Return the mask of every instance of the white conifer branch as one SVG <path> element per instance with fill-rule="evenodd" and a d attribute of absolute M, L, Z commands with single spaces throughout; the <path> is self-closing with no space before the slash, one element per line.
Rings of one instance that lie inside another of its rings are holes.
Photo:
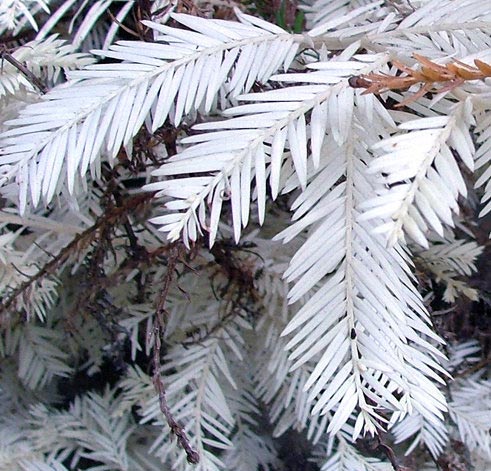
<path fill-rule="evenodd" d="M 290 302 L 294 302 L 314 287 L 316 292 L 298 312 L 283 334 L 298 331 L 287 346 L 292 350 L 293 369 L 308 361 L 315 359 L 316 366 L 305 388 L 310 391 L 310 400 L 316 400 L 313 413 L 335 411 L 328 431 L 338 431 L 357 406 L 360 410 L 354 432 L 355 438 L 362 430 L 374 433 L 379 415 L 369 404 L 373 400 L 391 410 L 405 412 L 421 405 L 421 394 L 425 395 L 431 405 L 427 413 L 438 417 L 445 408 L 442 395 L 424 375 L 439 380 L 432 369 L 442 369 L 432 360 L 419 353 L 419 349 L 436 354 L 436 350 L 416 332 L 435 337 L 426 324 L 427 318 L 422 302 L 405 270 L 405 257 L 400 247 L 386 250 L 376 236 L 369 236 L 373 228 L 359 218 L 357 208 L 364 199 L 364 191 L 368 191 L 364 163 L 370 159 L 363 147 L 356 144 L 365 140 L 364 136 L 351 134 L 341 146 L 332 139 L 324 150 L 324 156 L 335 155 L 339 157 L 325 160 L 325 166 L 299 198 L 303 205 L 295 203 L 297 213 L 303 217 L 294 216 L 298 221 L 282 233 L 281 237 L 287 241 L 310 225 L 314 225 L 306 242 L 293 258 L 285 276 L 296 284 L 289 294 Z M 397 401 L 393 393 L 397 389 L 403 397 Z M 316 209 L 309 213 L 309 207 L 317 200 Z M 414 346 L 407 345 L 408 340 L 415 342 Z M 418 375 L 418 380 L 414 383 L 414 374 Z M 403 365 L 400 358 L 407 358 Z"/>
<path fill-rule="evenodd" d="M 17 61 L 23 65 L 42 81 L 47 81 L 46 86 L 48 83 L 56 83 L 61 73 L 70 70 L 83 67 L 93 62 L 92 58 L 85 54 L 79 53 L 75 53 L 72 45 L 68 44 L 64 40 L 58 39 L 55 34 L 42 40 L 31 41 L 18 48 L 12 53 L 12 57 Z M 2 68 L 0 72 L 0 99 L 5 103 L 5 96 L 12 97 L 19 93 L 21 88 L 37 93 L 38 91 L 32 83 L 13 65 L 2 58 Z"/>
<path fill-rule="evenodd" d="M 237 380 L 237 389 L 228 388 L 227 395 L 231 410 L 236 422 L 236 429 L 231 439 L 233 447 L 225 451 L 223 460 L 226 468 L 241 471 L 247 471 L 251 469 L 276 469 L 279 463 L 273 441 L 262 433 L 261 426 L 256 418 L 260 416 L 260 412 L 256 398 L 251 393 L 254 389 L 251 379 L 244 370 L 242 360 L 234 364 L 234 376 Z M 249 362 L 254 358 L 248 358 Z"/>
<path fill-rule="evenodd" d="M 354 470 L 361 471 L 389 471 L 393 469 L 391 463 L 383 462 L 379 458 L 365 457 L 352 446 L 348 440 L 338 435 L 339 437 L 334 451 L 329 445 L 327 448 L 329 452 L 327 460 L 321 453 L 316 453 L 316 461 L 319 463 L 321 471 L 350 471 Z"/>
<path fill-rule="evenodd" d="M 453 374 L 460 369 L 470 365 L 474 365 L 480 361 L 481 349 L 479 344 L 475 339 L 461 343 L 447 345 L 448 354 L 448 358 L 446 365 L 447 370 Z"/>
<path fill-rule="evenodd" d="M 122 63 L 88 66 L 86 70 L 71 72 L 68 86 L 57 87 L 44 96 L 44 101 L 26 107 L 19 118 L 12 120 L 9 124 L 16 127 L 0 135 L 3 150 L 0 156 L 0 185 L 14 178 L 20 187 L 19 202 L 21 214 L 26 211 L 29 200 L 35 208 L 42 198 L 46 205 L 65 184 L 73 194 L 79 175 L 83 177 L 89 168 L 99 167 L 101 153 L 107 153 L 111 162 L 122 145 L 127 145 L 146 120 L 153 131 L 162 125 L 173 106 L 172 121 L 177 125 L 185 114 L 202 106 L 208 112 L 214 103 L 216 94 L 230 76 L 229 90 L 236 94 L 249 89 L 255 80 L 265 80 L 282 65 L 289 66 L 303 37 L 295 37 L 276 27 L 275 34 L 255 26 L 216 20 L 206 20 L 176 13 L 172 18 L 195 30 L 191 32 L 152 23 L 146 25 L 161 33 L 155 43 L 122 41 L 111 47 L 109 51 L 98 51 L 100 55 L 126 61 Z"/>
<path fill-rule="evenodd" d="M 67 377 L 71 374 L 73 370 L 68 364 L 68 354 L 59 347 L 64 334 L 51 328 L 30 325 L 26 325 L 22 330 L 22 339 L 19 343 L 19 372 L 18 370 L 19 377 L 25 385 L 32 389 L 36 389 L 41 388 L 50 382 L 54 376 Z"/>
<path fill-rule="evenodd" d="M 473 241 L 469 242 L 462 240 L 446 240 L 439 244 L 435 242 L 429 250 L 420 252 L 421 257 L 425 258 L 429 263 L 446 265 L 455 272 L 463 276 L 471 276 L 477 269 L 475 264 L 476 260 L 483 252 L 483 247 Z"/>
<path fill-rule="evenodd" d="M 373 69 L 386 60 L 385 56 L 376 55 L 349 61 L 341 57 L 337 61 L 309 64 L 313 72 L 272 76 L 272 80 L 311 84 L 253 94 L 240 95 L 239 100 L 257 102 L 227 109 L 223 114 L 234 117 L 227 120 L 196 125 L 195 129 L 213 131 L 186 138 L 181 142 L 195 144 L 169 160 L 153 175 L 167 177 L 188 174 L 191 167 L 198 176 L 165 180 L 147 185 L 145 189 L 158 191 L 157 196 L 170 196 L 174 200 L 166 205 L 171 213 L 153 218 L 152 222 L 161 226 L 161 230 L 169 233 L 169 240 L 175 240 L 182 234 L 185 242 L 195 240 L 204 227 L 209 233 L 210 245 L 215 241 L 223 200 L 231 200 L 235 241 L 239 239 L 242 227 L 247 225 L 250 212 L 250 199 L 256 197 L 260 224 L 264 221 L 266 198 L 266 181 L 268 174 L 273 200 L 282 189 L 281 183 L 288 168 L 292 165 L 298 179 L 298 186 L 305 188 L 307 182 L 308 152 L 307 144 L 310 139 L 312 165 L 318 166 L 321 147 L 328 122 L 328 104 L 333 103 L 335 111 L 331 112 L 329 123 L 337 141 L 345 140 L 349 132 L 350 103 L 353 93 L 344 80 L 347 76 Z M 289 148 L 289 166 L 284 163 L 284 148 Z M 311 122 L 308 130 L 305 115 L 311 111 Z M 251 193 L 251 182 L 255 178 L 255 191 Z"/>
<path fill-rule="evenodd" d="M 490 164 L 491 156 L 491 126 L 490 128 L 491 116 L 489 109 L 490 105 L 484 97 L 477 95 L 476 106 L 480 106 L 476 118 L 477 123 L 476 132 L 478 134 L 477 141 L 478 146 L 476 151 L 475 160 L 476 173 L 478 177 L 475 183 L 475 188 L 479 188 L 483 187 L 483 194 L 480 202 L 484 205 L 479 214 L 480 217 L 484 217 L 491 209 L 491 168 Z"/>
<path fill-rule="evenodd" d="M 475 260 L 483 251 L 483 247 L 478 246 L 476 242 L 466 242 L 463 240 L 445 240 L 441 243 L 435 242 L 426 250 L 417 253 L 425 267 L 431 271 L 435 276 L 437 282 L 442 282 L 446 285 L 443 297 L 446 302 L 455 302 L 457 296 L 460 292 L 473 300 L 478 300 L 478 291 L 470 287 L 463 281 L 458 279 L 459 276 L 470 276 L 476 271 Z"/>
<path fill-rule="evenodd" d="M 448 405 L 450 416 L 457 426 L 459 432 L 460 438 L 467 446 L 471 451 L 476 450 L 487 459 L 491 461 L 491 381 L 487 380 L 478 380 L 466 379 L 456 382 L 451 389 L 451 394 L 452 400 Z"/>
<path fill-rule="evenodd" d="M 217 450 L 227 450 L 233 447 L 231 440 L 236 421 L 226 395 L 227 387 L 237 388 L 230 366 L 230 353 L 242 361 L 241 351 L 242 337 L 240 330 L 248 325 L 240 320 L 223 321 L 223 325 L 213 326 L 212 322 L 220 322 L 215 317 L 216 312 L 224 307 L 208 299 L 205 305 L 190 304 L 184 317 L 182 310 L 175 313 L 180 317 L 179 328 L 174 335 L 182 336 L 184 329 L 195 329 L 197 338 L 188 345 L 175 344 L 170 350 L 163 366 L 164 381 L 167 399 L 175 419 L 183 424 L 190 443 L 200 457 L 197 470 L 221 470 L 224 466 L 221 458 L 217 455 Z M 184 451 L 178 448 L 169 433 L 168 429 L 166 425 L 149 450 L 164 461 L 171 459 L 177 469 L 188 470 L 197 468 L 188 463 Z M 142 423 L 150 422 L 163 425 L 158 398 L 154 398 L 142 408 Z"/>
<path fill-rule="evenodd" d="M 427 421 L 427 417 L 418 412 L 414 414 L 406 416 L 403 420 L 391 428 L 396 443 L 401 443 L 406 441 L 413 437 L 405 453 L 407 455 L 411 453 L 418 445 L 425 445 L 428 449 L 433 457 L 437 457 L 441 454 L 448 442 L 449 438 L 448 430 L 443 418 L 436 420 L 433 418 Z"/>
<path fill-rule="evenodd" d="M 369 172 L 378 174 L 381 186 L 377 191 L 378 195 L 362 204 L 365 211 L 361 219 L 382 218 L 386 221 L 376 230 L 386 235 L 389 245 L 393 245 L 406 232 L 415 242 L 428 249 L 427 233 L 430 227 L 443 237 L 443 223 L 453 227 L 452 212 L 458 212 L 457 199 L 459 195 L 466 196 L 466 187 L 452 150 L 457 151 L 461 159 L 471 171 L 474 167 L 473 157 L 474 147 L 467 128 L 473 121 L 469 108 L 470 100 L 455 107 L 451 115 L 417 119 L 399 125 L 399 129 L 410 131 L 397 134 L 376 144 L 373 148 L 380 156 L 370 165 Z"/>
<path fill-rule="evenodd" d="M 121 191 L 149 180 L 145 170 L 131 176 L 120 148 L 132 159 L 133 138 L 144 126 L 153 134 L 164 124 L 193 124 L 202 116 L 221 110 L 219 121 L 209 117 L 177 145 L 178 155 L 170 157 L 158 146 L 151 151 L 162 163 L 147 188 L 163 199 L 147 208 L 158 227 L 127 219 L 144 256 L 166 243 L 165 236 L 195 246 L 194 257 L 166 298 L 165 360 L 161 373 L 171 410 L 202 457 L 197 469 L 212 471 L 276 467 L 273 443 L 256 428 L 257 396 L 266 406 L 275 425 L 274 436 L 295 428 L 323 450 L 315 458 L 324 471 L 383 470 L 391 465 L 359 454 L 352 440 L 385 427 L 411 450 L 423 443 L 435 458 L 447 445 L 449 432 L 468 445 L 473 465 L 491 463 L 489 384 L 483 370 L 449 384 L 450 416 L 446 424 L 443 377 L 446 368 L 457 376 L 481 365 L 475 342 L 447 347 L 452 359 L 441 366 L 440 340 L 431 327 L 426 307 L 417 291 L 404 234 L 428 249 L 418 253 L 428 270 L 447 283 L 446 300 L 461 292 L 476 296 L 457 276 L 470 277 L 481 249 L 475 243 L 452 240 L 448 235 L 468 183 L 458 167 L 479 168 L 477 187 L 483 186 L 484 215 L 491 209 L 490 99 L 488 79 L 452 83 L 432 100 L 398 89 L 378 97 L 356 89 L 349 77 L 373 73 L 394 75 L 393 59 L 412 67 L 414 51 L 438 63 L 491 59 L 491 6 L 480 0 L 399 0 L 387 2 L 364 0 L 303 0 L 310 30 L 295 36 L 264 20 L 237 13 L 240 23 L 171 14 L 183 29 L 146 21 L 156 42 L 123 41 L 107 44 L 131 9 L 131 0 L 64 0 L 41 29 L 35 42 L 12 53 L 32 71 L 54 82 L 64 69 L 79 68 L 88 60 L 48 34 L 70 9 L 76 14 L 68 28 L 77 45 L 98 44 L 94 54 L 106 61 L 69 73 L 69 81 L 41 97 L 31 92 L 33 85 L 6 62 L 0 78 L 3 117 L 0 127 L 0 296 L 8 296 L 29 280 L 78 233 L 103 213 L 106 166 Z M 129 335 L 133 365 L 115 389 L 76 398 L 69 411 L 49 409 L 50 390 L 73 371 L 59 320 L 90 248 L 82 247 L 78 259 L 62 262 L 62 291 L 50 273 L 11 303 L 13 308 L 37 315 L 31 323 L 10 328 L 0 340 L 1 367 L 0 470 L 59 471 L 77 467 L 79 457 L 93 459 L 100 470 L 152 471 L 171 466 L 182 471 L 192 470 L 167 430 L 150 377 L 135 365 L 139 351 L 149 356 L 155 341 L 151 333 L 156 283 L 143 282 L 144 301 L 134 299 L 134 277 L 160 280 L 169 266 L 141 268 L 140 261 L 119 285 L 107 287 L 107 293 L 125 312 L 114 321 Z M 242 259 L 251 276 L 252 293 L 243 312 L 219 291 L 214 299 L 209 291 L 226 270 L 209 270 L 220 237 L 245 240 L 256 258 Z M 70 326 L 78 336 L 69 345 L 74 364 L 82 359 L 78 348 L 89 342 L 92 348 L 82 366 L 89 375 L 101 369 L 107 345 L 96 318 L 78 316 Z M 0 30 L 11 35 L 43 18 L 35 13 L 51 2 L 39 0 L 7 0 L 0 7 Z M 114 259 L 102 261 L 100 268 L 108 275 L 125 262 L 126 236 L 117 225 L 114 234 Z M 278 248 L 254 231 L 244 230 L 252 218 L 264 225 L 261 234 L 277 234 L 291 245 Z M 203 232 L 216 247 L 209 253 L 192 243 Z M 26 411 L 36 395 L 42 402 L 32 409 L 31 423 L 17 411 Z M 105 10 L 110 7 L 118 22 L 100 24 Z M 287 221 L 282 205 L 291 196 L 293 221 Z M 11 118 L 22 100 L 36 101 Z M 269 211 L 268 196 L 280 200 L 274 211 Z M 230 209 L 230 221 L 220 221 L 222 208 Z M 404 103 L 406 108 L 394 109 L 386 98 Z M 196 265 L 202 277 L 187 276 Z M 249 92 L 261 82 L 262 94 Z M 60 290 L 60 308 L 52 309 Z M 143 420 L 134 422 L 134 406 Z M 22 225 L 14 233 L 8 224 Z"/>
<path fill-rule="evenodd" d="M 67 456 L 70 452 L 76 452 L 71 466 L 76 466 L 78 460 L 83 457 L 102 463 L 105 469 L 110 469 L 120 471 L 128 470 L 128 456 L 126 450 L 127 440 L 135 428 L 130 411 L 118 416 L 113 415 L 118 405 L 118 400 L 115 392 L 108 389 L 102 394 L 88 393 L 82 397 L 77 397 L 72 403 L 68 411 L 52 411 L 41 405 L 32 410 L 32 428 L 31 436 L 37 449 L 53 455 Z"/>
<path fill-rule="evenodd" d="M 411 5 L 407 4 L 409 14 L 392 29 L 388 31 L 379 31 L 367 34 L 366 41 L 377 50 L 381 47 L 385 50 L 389 50 L 409 57 L 415 51 L 432 57 L 449 56 L 453 53 L 458 53 L 463 56 L 483 50 L 483 46 L 489 43 L 489 31 L 491 27 L 491 11 L 488 5 L 476 0 L 466 0 L 462 2 L 458 0 L 432 0 L 430 1 L 422 1 L 423 5 L 413 10 Z"/>
<path fill-rule="evenodd" d="M 48 6 L 50 2 L 49 0 L 4 0 L 0 5 L 0 34 L 5 34 L 6 31 L 12 31 L 15 35 L 24 25 L 29 24 L 34 30 L 38 30 L 38 26 L 34 16 L 37 12 L 41 11 L 49 12 Z"/>

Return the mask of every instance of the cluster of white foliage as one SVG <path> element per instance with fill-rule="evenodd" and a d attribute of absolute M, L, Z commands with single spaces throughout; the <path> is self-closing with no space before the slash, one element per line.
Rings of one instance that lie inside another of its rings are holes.
<path fill-rule="evenodd" d="M 289 430 L 302 432 L 314 447 L 312 457 L 322 471 L 390 470 L 391 463 L 361 454 L 354 441 L 386 430 L 395 443 L 404 442 L 409 453 L 423 444 L 436 460 L 452 437 L 461 440 L 481 467 L 491 466 L 491 385 L 485 365 L 479 365 L 479 349 L 473 342 L 447 347 L 433 328 L 431 315 L 418 289 L 413 261 L 445 289 L 443 299 L 450 303 L 462 295 L 477 301 L 480 293 L 466 283 L 483 248 L 463 235 L 472 233 L 458 215 L 474 171 L 486 214 L 491 208 L 491 122 L 490 79 L 467 81 L 438 95 L 408 100 L 417 88 L 375 96 L 351 87 L 349 77 L 373 73 L 395 75 L 392 60 L 415 66 L 414 52 L 442 64 L 458 60 L 472 65 L 475 58 L 491 64 L 491 4 L 478 0 L 305 0 L 300 4 L 307 21 L 304 34 L 293 33 L 236 9 L 237 22 L 182 14 L 179 1 L 152 1 L 152 18 L 141 21 L 141 31 L 149 31 L 154 41 L 119 39 L 128 30 L 121 27 L 140 2 L 111 0 L 85 1 L 5 0 L 0 5 L 0 34 L 38 31 L 10 54 L 16 61 L 4 61 L 0 74 L 0 295 L 10 310 L 1 313 L 0 364 L 0 470 L 59 471 L 78 469 L 133 471 L 162 470 L 162 464 L 184 471 L 282 469 L 274 439 Z M 151 360 L 155 344 L 155 300 L 169 269 L 162 263 L 134 269 L 124 267 L 126 232 L 114 228 L 110 258 L 103 260 L 106 277 L 120 270 L 125 274 L 114 285 L 104 287 L 110 299 L 98 300 L 102 312 L 89 314 L 75 305 L 89 287 L 81 283 L 92 248 L 82 235 L 99 223 L 105 208 L 105 170 L 136 159 L 134 138 L 144 129 L 151 136 L 167 125 L 181 126 L 177 155 L 169 156 L 161 143 L 151 147 L 161 165 L 147 157 L 145 170 L 118 169 L 117 189 L 156 196 L 141 219 L 128 220 L 138 244 L 151 254 L 179 239 L 194 252 L 193 270 L 183 269 L 167 294 L 161 375 L 170 409 L 201 459 L 192 466 L 168 429 L 150 370 L 138 367 L 141 356 Z M 131 364 L 100 390 L 77 394 L 74 373 L 100 374 L 104 361 L 126 340 Z M 234 256 L 250 273 L 250 292 L 214 265 L 213 247 L 231 239 L 240 245 Z M 52 269 L 42 270 L 71 243 L 74 249 Z M 135 284 L 149 279 L 145 299 L 136 299 Z M 43 95 L 24 68 L 44 82 L 49 91 Z M 124 306 L 105 320 L 104 306 Z M 69 35 L 63 40 L 52 33 L 63 24 Z M 101 326 L 106 321 L 116 333 L 112 338 Z M 465 364 L 480 366 L 468 375 Z M 287 201 L 291 213 L 277 209 Z M 196 242 L 208 240 L 210 249 Z"/>
<path fill-rule="evenodd" d="M 459 276 L 470 276 L 476 269 L 474 261 L 482 252 L 483 248 L 474 241 L 467 242 L 463 240 L 446 240 L 435 241 L 427 250 L 419 252 L 422 264 L 435 276 L 435 280 L 444 284 L 445 288 L 443 298 L 446 302 L 453 303 L 461 293 L 473 300 L 478 300 L 478 291 L 470 287 L 463 281 L 458 279 Z"/>
<path fill-rule="evenodd" d="M 49 12 L 48 2 L 41 0 L 4 0 L 0 5 L 0 32 L 4 34 L 12 31 L 17 32 L 21 30 L 27 22 L 33 29 L 38 30 L 38 25 L 33 15 L 41 11 Z"/>

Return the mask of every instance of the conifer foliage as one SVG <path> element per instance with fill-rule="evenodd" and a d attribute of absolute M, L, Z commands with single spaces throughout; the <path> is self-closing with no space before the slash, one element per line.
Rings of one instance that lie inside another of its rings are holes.
<path fill-rule="evenodd" d="M 491 5 L 481 0 L 274 0 L 270 2 L 219 0 L 5 0 L 0 4 L 1 67 L 0 74 L 0 470 L 32 471 L 147 471 L 167 469 L 190 471 L 309 469 L 333 471 L 489 469 L 491 465 L 491 383 L 489 372 L 491 290 L 480 255 L 486 252 L 491 204 Z"/>

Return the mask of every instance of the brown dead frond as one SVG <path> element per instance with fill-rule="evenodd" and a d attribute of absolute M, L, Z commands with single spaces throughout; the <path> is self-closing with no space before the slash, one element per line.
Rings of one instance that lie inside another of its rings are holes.
<path fill-rule="evenodd" d="M 475 67 L 464 63 L 457 60 L 445 65 L 438 64 L 419 54 L 412 54 L 419 64 L 418 68 L 411 68 L 396 60 L 391 61 L 401 75 L 390 75 L 373 73 L 351 77 L 348 84 L 354 88 L 365 88 L 364 94 L 379 94 L 386 91 L 395 90 L 406 90 L 415 85 L 420 85 L 419 90 L 396 106 L 400 107 L 412 102 L 429 92 L 436 93 L 448 92 L 468 80 L 480 80 L 491 77 L 491 65 L 478 59 L 474 60 Z"/>

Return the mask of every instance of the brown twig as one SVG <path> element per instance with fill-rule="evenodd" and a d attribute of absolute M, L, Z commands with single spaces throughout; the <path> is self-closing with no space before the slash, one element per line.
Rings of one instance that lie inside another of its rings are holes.
<path fill-rule="evenodd" d="M 119 20 L 114 16 L 112 12 L 108 10 L 108 14 L 111 19 L 111 21 L 115 23 L 122 29 L 132 36 L 137 38 L 140 39 L 141 37 L 138 33 L 125 25 Z"/>
<path fill-rule="evenodd" d="M 450 91 L 469 80 L 480 80 L 491 77 L 491 66 L 479 60 L 474 60 L 475 67 L 469 65 L 459 61 L 443 65 L 438 64 L 418 54 L 412 54 L 419 64 L 418 69 L 413 69 L 393 59 L 392 64 L 403 74 L 399 75 L 392 75 L 372 73 L 351 77 L 348 81 L 351 88 L 365 88 L 364 94 L 378 94 L 391 90 L 406 90 L 414 85 L 420 85 L 419 89 L 414 95 L 395 106 L 400 107 L 414 101 L 428 92 L 439 93 Z"/>
<path fill-rule="evenodd" d="M 10 293 L 0 304 L 0 314 L 9 310 L 17 299 L 18 297 L 23 295 L 34 284 L 45 276 L 54 272 L 70 257 L 73 252 L 76 252 L 87 246 L 97 237 L 97 232 L 108 226 L 113 226 L 122 218 L 126 218 L 128 209 L 133 209 L 145 204 L 153 197 L 153 193 L 149 193 L 139 195 L 126 199 L 122 206 L 112 207 L 98 218 L 94 224 L 83 232 L 79 234 L 52 259 L 37 271 L 38 272 L 19 285 L 13 290 Z"/>
<path fill-rule="evenodd" d="M 378 446 L 377 448 L 383 452 L 387 457 L 393 467 L 394 471 L 413 471 L 407 467 L 400 464 L 399 461 L 392 448 L 382 441 L 380 437 L 377 435 Z"/>
<path fill-rule="evenodd" d="M 144 20 L 152 20 L 152 1 L 148 0 L 136 0 L 134 10 L 135 26 L 136 30 L 142 41 L 150 42 L 154 42 L 154 35 L 152 29 L 146 26 L 141 22 Z"/>
<path fill-rule="evenodd" d="M 179 247 L 175 245 L 171 250 L 168 258 L 167 273 L 158 297 L 156 310 L 153 327 L 154 344 L 153 355 L 153 383 L 159 397 L 159 402 L 160 408 L 172 433 L 175 435 L 180 446 L 184 449 L 187 456 L 187 461 L 192 464 L 197 464 L 200 458 L 198 452 L 193 449 L 181 424 L 175 420 L 167 404 L 165 388 L 160 374 L 161 368 L 160 357 L 161 359 L 161 337 L 165 329 L 165 303 L 170 287 L 172 283 L 175 269 L 179 255 Z"/>
<path fill-rule="evenodd" d="M 13 66 L 36 88 L 43 94 L 47 93 L 48 90 L 44 83 L 35 75 L 22 63 L 19 61 L 4 48 L 0 48 L 0 58 L 5 60 Z"/>

